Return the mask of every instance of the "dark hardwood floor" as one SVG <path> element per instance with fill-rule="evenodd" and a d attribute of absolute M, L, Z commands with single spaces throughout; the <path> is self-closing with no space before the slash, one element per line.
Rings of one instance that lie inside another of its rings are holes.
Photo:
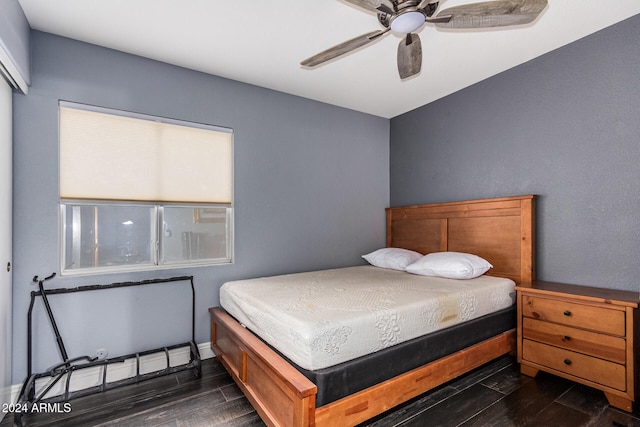
<path fill-rule="evenodd" d="M 534 379 L 519 374 L 518 366 L 511 357 L 503 357 L 362 425 L 371 427 L 448 426 L 555 426 L 640 426 L 640 417 L 609 407 L 602 392 L 542 373 Z M 24 426 L 164 426 L 187 427 L 214 426 L 263 426 L 262 421 L 222 367 L 212 359 L 204 360 L 202 378 L 196 380 L 190 372 L 183 372 L 73 400 L 69 412 L 28 414 L 22 417 Z M 0 427 L 13 425 L 13 414 L 6 415 Z"/>

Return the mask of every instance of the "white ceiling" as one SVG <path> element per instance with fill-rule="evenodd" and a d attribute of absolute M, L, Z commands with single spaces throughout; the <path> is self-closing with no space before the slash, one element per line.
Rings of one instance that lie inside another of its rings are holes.
<path fill-rule="evenodd" d="M 420 74 L 403 82 L 399 79 L 396 66 L 396 51 L 400 38 L 391 34 L 359 50 L 312 70 L 300 68 L 299 61 L 346 40 L 380 28 L 376 16 L 340 0 L 19 0 L 32 28 L 248 83 L 388 118 L 393 117 L 428 103 L 639 13 L 640 0 L 550 0 L 547 8 L 538 19 L 528 26 L 496 30 L 443 30 L 427 24 L 419 31 L 423 49 L 423 66 Z M 473 0 L 448 0 L 441 2 L 440 9 L 477 1 Z"/>

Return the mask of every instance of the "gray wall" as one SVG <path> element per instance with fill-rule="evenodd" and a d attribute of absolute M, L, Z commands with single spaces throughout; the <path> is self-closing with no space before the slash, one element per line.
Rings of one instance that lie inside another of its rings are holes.
<path fill-rule="evenodd" d="M 15 127 L 14 256 L 14 383 L 21 382 L 26 374 L 26 312 L 31 291 L 37 289 L 30 279 L 58 271 L 58 99 L 224 126 L 235 129 L 235 264 L 130 274 L 56 278 L 46 284 L 51 287 L 65 287 L 180 275 L 195 275 L 196 290 L 196 342 L 209 342 L 208 307 L 217 305 L 219 285 L 228 280 L 283 273 L 362 264 L 360 255 L 384 245 L 384 209 L 389 203 L 389 124 L 388 120 L 188 70 L 40 32 L 32 32 L 32 85 L 28 96 L 14 94 Z M 103 342 L 112 356 L 189 339 L 187 294 L 156 287 L 149 297 L 143 290 L 121 294 L 107 290 L 98 298 L 89 295 L 65 299 L 52 297 L 53 308 L 70 355 L 92 354 Z M 60 360 L 41 305 L 36 305 L 34 371 L 41 371 Z"/>
<path fill-rule="evenodd" d="M 399 205 L 504 196 L 533 193 L 539 195 L 538 218 L 537 272 L 539 279 L 638 291 L 640 287 L 637 270 L 640 239 L 640 46 L 640 15 L 630 19 L 430 104 L 391 120 L 391 205 Z"/>

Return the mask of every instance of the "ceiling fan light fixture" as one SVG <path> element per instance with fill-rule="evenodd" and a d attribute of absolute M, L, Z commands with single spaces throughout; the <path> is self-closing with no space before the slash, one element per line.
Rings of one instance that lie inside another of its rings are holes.
<path fill-rule="evenodd" d="M 439 0 L 340 0 L 376 14 L 378 22 L 384 29 L 367 33 L 329 48 L 301 62 L 301 66 L 311 68 L 356 50 L 382 37 L 389 32 L 393 32 L 403 37 L 398 46 L 397 63 L 400 77 L 404 80 L 420 73 L 422 61 L 422 49 L 418 31 L 427 22 L 438 27 L 449 28 L 474 29 L 504 27 L 527 24 L 533 22 L 547 6 L 549 0 L 487 0 L 451 7 L 441 11 L 436 15 Z"/>
<path fill-rule="evenodd" d="M 391 21 L 390 26 L 392 31 L 396 33 L 405 34 L 411 33 L 415 31 L 421 27 L 425 23 L 425 18 L 424 14 L 418 11 L 408 11 L 398 15 Z"/>

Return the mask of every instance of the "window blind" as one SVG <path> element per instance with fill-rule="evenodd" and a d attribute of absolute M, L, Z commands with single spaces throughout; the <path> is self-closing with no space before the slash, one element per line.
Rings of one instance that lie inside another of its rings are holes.
<path fill-rule="evenodd" d="M 233 162 L 232 132 L 227 129 L 175 122 L 169 123 L 145 116 L 141 118 L 84 109 L 60 104 L 60 150 L 59 154 L 60 198 L 67 199 L 106 200 L 232 204 Z"/>

